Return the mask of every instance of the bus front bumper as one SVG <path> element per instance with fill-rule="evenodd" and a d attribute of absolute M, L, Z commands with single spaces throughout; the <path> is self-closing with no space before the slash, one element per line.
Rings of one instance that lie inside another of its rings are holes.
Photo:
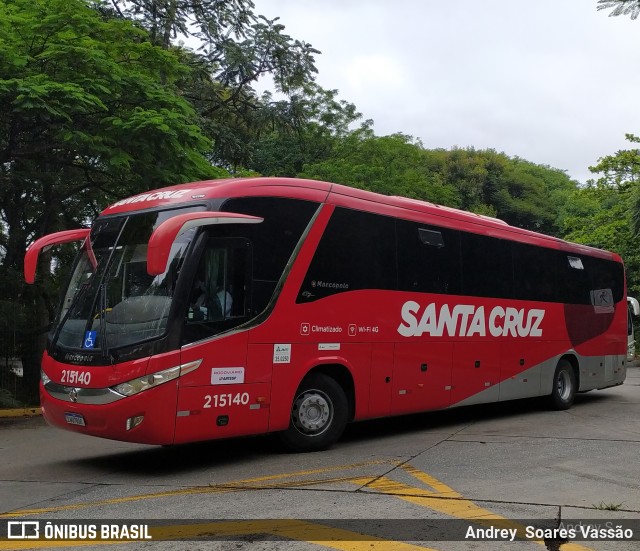
<path fill-rule="evenodd" d="M 162 445 L 172 444 L 174 440 L 177 393 L 177 381 L 172 381 L 128 397 L 114 397 L 109 395 L 109 389 L 96 389 L 93 395 L 81 392 L 91 389 L 80 389 L 65 387 L 66 393 L 60 391 L 56 388 L 47 388 L 40 382 L 40 396 L 43 415 L 48 423 L 59 428 L 83 434 L 116 440 L 140 443 Z M 94 403 L 81 403 L 89 401 Z"/>

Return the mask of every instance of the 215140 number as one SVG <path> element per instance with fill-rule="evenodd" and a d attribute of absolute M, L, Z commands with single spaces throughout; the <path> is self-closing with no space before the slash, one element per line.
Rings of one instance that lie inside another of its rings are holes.
<path fill-rule="evenodd" d="M 250 398 L 248 391 L 243 393 L 239 393 L 231 394 L 233 393 L 214 395 L 206 395 L 205 398 L 204 409 L 223 407 L 234 405 L 248 405 Z"/>
<path fill-rule="evenodd" d="M 72 384 L 89 385 L 91 378 L 91 373 L 82 371 L 70 370 L 62 370 L 62 376 L 61 383 Z"/>

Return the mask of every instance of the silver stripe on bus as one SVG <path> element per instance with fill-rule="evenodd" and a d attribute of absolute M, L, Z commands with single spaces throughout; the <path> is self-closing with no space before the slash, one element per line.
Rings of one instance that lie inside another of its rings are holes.
<path fill-rule="evenodd" d="M 44 386 L 45 390 L 53 397 L 60 400 L 73 403 L 99 405 L 109 404 L 126 397 L 123 395 L 110 388 L 103 388 L 99 389 L 70 387 L 62 385 L 49 381 Z"/>

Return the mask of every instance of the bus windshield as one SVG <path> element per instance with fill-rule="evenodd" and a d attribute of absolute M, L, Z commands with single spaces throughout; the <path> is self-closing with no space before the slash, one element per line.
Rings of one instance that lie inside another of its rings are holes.
<path fill-rule="evenodd" d="M 90 236 L 77 256 L 68 288 L 62 302 L 59 314 L 51 333 L 53 345 L 89 352 L 102 352 L 159 337 L 165 333 L 169 312 L 177 278 L 188 246 L 196 229 L 189 230 L 179 236 L 173 244 L 165 272 L 154 277 L 147 273 L 147 245 L 151 234 L 158 225 L 174 215 L 204 209 L 199 208 L 177 209 L 98 220 L 93 226 Z"/>

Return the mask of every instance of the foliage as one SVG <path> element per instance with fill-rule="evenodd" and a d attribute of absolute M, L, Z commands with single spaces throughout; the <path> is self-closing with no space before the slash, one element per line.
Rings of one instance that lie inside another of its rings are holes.
<path fill-rule="evenodd" d="M 253 145 L 251 158 L 247 162 L 252 168 L 265 175 L 294 176 L 301 172 L 305 164 L 322 161 L 329 158 L 339 141 L 350 133 L 350 127 L 362 117 L 354 105 L 343 100 L 338 100 L 338 91 L 324 89 L 314 83 L 310 83 L 298 92 L 285 99 L 275 100 L 270 92 L 265 92 L 262 97 L 265 106 L 264 113 L 267 123 L 257 135 Z M 369 128 L 370 120 L 361 124 L 361 129 Z"/>
<path fill-rule="evenodd" d="M 182 49 L 181 54 L 184 60 L 194 70 L 181 84 L 184 95 L 201 115 L 201 127 L 214 143 L 209 160 L 234 172 L 251 165 L 256 148 L 256 141 L 261 139 L 274 123 L 278 123 L 285 117 L 284 123 L 290 127 L 300 124 L 299 98 L 308 96 L 310 90 L 319 91 L 319 87 L 313 85 L 316 70 L 314 55 L 320 53 L 309 44 L 292 38 L 284 32 L 284 27 L 277 19 L 270 20 L 253 12 L 254 4 L 249 0 L 113 0 L 108 3 L 104 0 L 97 5 L 108 16 L 132 19 L 148 30 L 151 42 L 167 49 L 172 48 L 172 39 L 188 37 L 190 42 L 199 44 L 197 53 Z M 260 97 L 252 87 L 263 77 L 269 77 L 276 91 L 291 99 L 273 104 L 271 94 Z"/>
<path fill-rule="evenodd" d="M 601 158 L 597 164 L 589 169 L 595 173 L 601 173 L 604 175 L 597 181 L 602 185 L 610 186 L 623 194 L 628 194 L 627 208 L 631 215 L 631 226 L 636 239 L 640 234 L 640 148 L 631 148 L 633 149 L 620 150 L 613 155 L 609 155 Z M 634 145 L 640 143 L 640 138 L 632 134 L 625 134 L 626 140 Z"/>
<path fill-rule="evenodd" d="M 173 53 L 154 47 L 144 40 L 144 33 L 125 21 L 104 21 L 80 0 L 16 0 L 0 3 L 0 37 L 3 53 L 0 71 L 0 211 L 6 229 L 2 243 L 6 265 L 18 267 L 27 238 L 81 222 L 99 207 L 104 195 L 113 197 L 138 191 L 152 183 L 161 184 L 216 174 L 202 154 L 210 145 L 196 124 L 197 120 L 192 107 L 177 94 L 174 84 L 186 71 Z"/>
<path fill-rule="evenodd" d="M 613 8 L 608 17 L 623 15 L 630 15 L 631 19 L 636 20 L 640 14 L 640 0 L 598 0 L 597 10 L 603 10 Z"/>
<path fill-rule="evenodd" d="M 26 242 L 43 234 L 84 224 L 110 200 L 154 186 L 223 174 L 212 167 L 203 154 L 210 148 L 210 142 L 200 130 L 196 113 L 186 100 L 179 95 L 176 84 L 188 71 L 174 53 L 151 45 L 146 39 L 145 32 L 128 21 L 106 20 L 81 0 L 0 0 L 0 196 L 0 215 L 2 230 L 0 237 L 0 282 L 8 296 L 22 296 L 23 304 L 31 304 L 30 328 L 42 328 L 48 322 L 40 285 L 23 289 L 20 274 Z"/>
<path fill-rule="evenodd" d="M 230 34 L 243 35 L 246 28 L 253 18 L 252 10 L 255 5 L 249 0 L 96 0 L 97 7 L 105 13 L 116 14 L 123 18 L 138 21 L 148 32 L 153 43 L 168 48 L 172 40 L 179 35 L 188 36 L 196 36 L 214 44 L 223 40 Z"/>
<path fill-rule="evenodd" d="M 322 179 L 390 195 L 401 195 L 502 218 L 510 224 L 525 228 L 557 234 L 556 210 L 549 208 L 552 201 L 563 202 L 576 185 L 564 172 L 538 165 L 491 150 L 461 149 L 457 148 L 447 151 L 442 149 L 426 150 L 418 140 L 402 134 L 378 137 L 365 127 L 344 137 L 336 146 L 331 156 L 325 160 L 307 164 L 299 175 L 303 177 Z"/>
<path fill-rule="evenodd" d="M 600 180 L 601 183 L 611 186 L 619 186 L 625 184 L 636 184 L 640 183 L 640 150 L 636 148 L 632 149 L 620 150 L 613 155 L 608 155 L 599 159 L 597 165 L 589 167 L 592 172 L 597 173 L 602 173 Z M 632 134 L 625 134 L 625 139 L 631 143 L 640 143 L 640 138 Z"/>
<path fill-rule="evenodd" d="M 586 187 L 576 190 L 570 197 L 565 206 L 566 217 L 563 221 L 563 234 L 566 239 L 614 251 L 622 256 L 626 265 L 629 294 L 636 296 L 640 295 L 640 252 L 637 246 L 637 241 L 640 230 L 640 150 L 633 148 L 626 150 L 621 150 L 614 154 L 603 157 L 590 170 L 596 174 L 601 174 L 600 178 Z M 640 138 L 628 133 L 625 138 L 631 143 L 640 143 Z"/>
<path fill-rule="evenodd" d="M 252 0 L 109 0 L 96 0 L 96 4 L 104 13 L 135 21 L 148 31 L 151 42 L 166 49 L 170 48 L 172 39 L 183 37 L 195 38 L 200 43 L 199 52 L 207 62 L 213 80 L 236 93 L 265 74 L 272 77 L 277 90 L 287 92 L 297 89 L 313 79 L 313 75 L 316 71 L 313 55 L 319 53 L 310 44 L 294 39 L 283 33 L 284 27 L 277 18 L 270 20 L 253 12 L 254 6 Z"/>

